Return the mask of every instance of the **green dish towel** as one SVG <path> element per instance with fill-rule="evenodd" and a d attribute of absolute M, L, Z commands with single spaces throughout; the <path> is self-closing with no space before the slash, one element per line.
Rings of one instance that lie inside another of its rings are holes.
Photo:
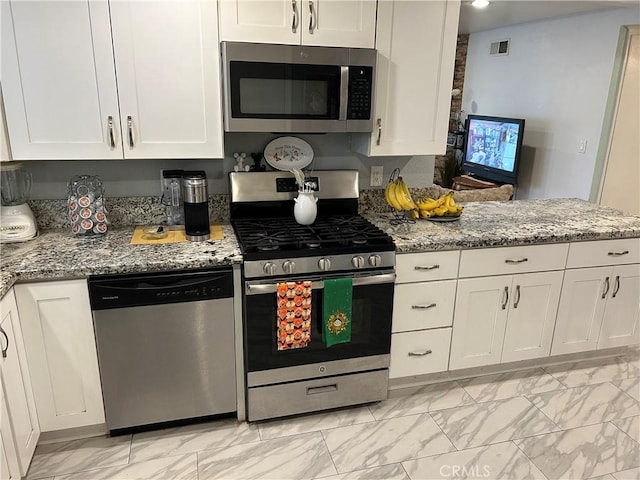
<path fill-rule="evenodd" d="M 323 305 L 323 339 L 327 347 L 342 343 L 347 343 L 351 341 L 352 311 L 352 278 L 334 279 L 324 280 Z"/>

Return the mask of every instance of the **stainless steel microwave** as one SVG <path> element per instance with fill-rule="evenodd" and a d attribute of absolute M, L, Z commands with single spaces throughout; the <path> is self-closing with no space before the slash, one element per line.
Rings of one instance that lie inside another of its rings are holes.
<path fill-rule="evenodd" d="M 370 49 L 320 47 L 228 42 L 221 42 L 224 80 L 224 124 L 226 132 L 371 132 L 373 128 L 372 108 L 376 59 L 376 50 Z"/>

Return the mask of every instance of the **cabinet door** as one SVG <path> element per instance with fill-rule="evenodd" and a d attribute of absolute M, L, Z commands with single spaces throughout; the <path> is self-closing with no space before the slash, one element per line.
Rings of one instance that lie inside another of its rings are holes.
<path fill-rule="evenodd" d="M 6 402 L 4 387 L 2 384 L 2 375 L 0 375 L 0 479 L 5 480 L 18 480 L 22 477 L 19 471 L 19 465 L 18 458 L 12 436 L 12 430 L 9 418 L 9 414 Z"/>
<path fill-rule="evenodd" d="M 119 113 L 114 69 L 108 5 L 106 0 L 63 1 L 2 1 L 2 87 L 13 160 L 46 159 L 97 159 L 122 158 L 122 147 L 118 129 Z"/>
<path fill-rule="evenodd" d="M 500 363 L 508 310 L 508 302 L 510 294 L 511 276 L 490 277 L 458 280 L 449 369 L 451 370 Z"/>
<path fill-rule="evenodd" d="M 570 270 L 565 272 L 553 339 L 551 354 L 554 355 L 592 350 L 596 349 L 600 329 L 606 303 L 606 296 L 610 290 L 612 269 L 607 267 Z"/>
<path fill-rule="evenodd" d="M 15 290 L 23 331 L 27 356 L 41 430 L 46 431 L 101 424 L 105 422 L 94 333 L 86 280 L 70 280 L 16 285 Z"/>
<path fill-rule="evenodd" d="M 302 0 L 219 0 L 220 41 L 290 44 L 297 45 L 301 42 L 302 17 L 302 10 L 307 4 Z"/>
<path fill-rule="evenodd" d="M 110 6 L 117 77 L 125 158 L 223 158 L 220 74 L 216 2 L 204 0 L 111 2 Z"/>
<path fill-rule="evenodd" d="M 6 357 L 0 357 L 0 365 L 2 369 L 2 377 L 5 390 L 5 399 L 9 412 L 9 418 L 12 427 L 14 444 L 17 452 L 20 474 L 26 476 L 29 465 L 34 453 L 40 433 L 31 383 L 19 318 L 13 290 L 11 290 L 2 299 L 0 305 L 0 330 L 6 337 L 0 338 L 0 342 L 6 351 Z M 4 342 L 8 340 L 8 344 Z"/>
<path fill-rule="evenodd" d="M 378 15 L 376 37 L 377 58 L 374 115 L 377 128 L 372 134 L 353 136 L 354 149 L 360 153 L 371 156 L 444 154 L 446 146 L 456 45 L 460 1 L 445 1 L 379 0 L 378 5 Z"/>
<path fill-rule="evenodd" d="M 502 362 L 509 362 L 549 356 L 562 284 L 563 275 L 562 271 L 515 275 L 513 279 L 510 306 L 502 353 Z"/>
<path fill-rule="evenodd" d="M 618 266 L 613 268 L 611 289 L 608 297 L 598 341 L 597 347 L 602 348 L 638 344 L 640 343 L 640 265 L 634 265 Z"/>
<path fill-rule="evenodd" d="M 376 12 L 376 1 L 372 0 L 309 0 L 302 2 L 302 44 L 307 45 L 364 48 L 374 48 L 375 44 Z"/>

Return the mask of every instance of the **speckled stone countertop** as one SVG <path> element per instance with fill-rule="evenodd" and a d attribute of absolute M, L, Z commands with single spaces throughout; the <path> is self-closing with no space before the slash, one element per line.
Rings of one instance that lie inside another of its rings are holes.
<path fill-rule="evenodd" d="M 150 245 L 129 245 L 135 227 L 122 227 L 111 230 L 104 236 L 88 237 L 75 237 L 66 229 L 44 230 L 37 239 L 26 242 L 2 245 L 0 269 L 0 298 L 18 280 L 37 280 L 59 278 L 79 278 L 97 274 L 108 274 L 200 268 L 241 263 L 242 257 L 232 227 L 228 224 L 222 224 L 224 239 L 218 241 L 190 242 Z"/>
<path fill-rule="evenodd" d="M 578 199 L 555 199 L 551 200 L 528 200 L 505 202 L 468 202 L 459 221 L 447 223 L 438 223 L 422 220 L 412 224 L 391 225 L 387 214 L 362 212 L 372 221 L 393 236 L 398 253 L 566 242 L 604 239 L 640 237 L 640 216 L 632 216 Z M 224 240 L 206 242 L 151 245 L 129 245 L 133 227 L 121 227 L 110 230 L 105 236 L 91 238 L 73 237 L 67 229 L 43 230 L 38 238 L 24 243 L 2 245 L 0 268 L 0 297 L 17 281 L 62 278 L 81 278 L 89 275 L 199 268 L 240 263 L 242 258 L 232 227 L 223 223 Z"/>
<path fill-rule="evenodd" d="M 398 253 L 537 244 L 640 237 L 640 216 L 626 215 L 616 210 L 577 199 L 547 199 L 543 200 L 525 200 L 505 202 L 471 202 L 466 204 L 464 212 L 458 221 L 443 223 L 438 223 L 426 220 L 419 220 L 412 224 L 391 225 L 389 221 L 390 215 L 376 214 L 366 216 L 377 225 L 393 236 Z"/>

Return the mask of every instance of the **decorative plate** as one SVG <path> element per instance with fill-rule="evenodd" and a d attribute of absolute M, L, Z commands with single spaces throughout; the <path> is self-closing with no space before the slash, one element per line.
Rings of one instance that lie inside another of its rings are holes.
<path fill-rule="evenodd" d="M 458 221 L 460 218 L 460 216 L 442 216 L 440 217 L 432 217 L 425 219 L 427 220 L 435 222 L 449 222 Z"/>
<path fill-rule="evenodd" d="M 265 147 L 264 154 L 265 159 L 268 164 L 275 169 L 279 170 L 288 171 L 293 168 L 302 169 L 306 167 L 312 162 L 314 155 L 312 147 L 305 141 L 299 138 L 287 136 L 277 138 L 272 141 Z"/>

